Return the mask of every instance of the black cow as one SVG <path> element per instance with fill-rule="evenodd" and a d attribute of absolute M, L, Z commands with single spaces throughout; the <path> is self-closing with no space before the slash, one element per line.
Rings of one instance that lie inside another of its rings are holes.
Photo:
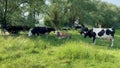
<path fill-rule="evenodd" d="M 102 38 L 109 39 L 111 42 L 111 48 L 113 46 L 114 40 L 115 29 L 113 28 L 98 28 L 88 29 L 88 28 L 84 26 L 83 25 L 80 33 L 85 35 L 83 36 L 86 38 L 88 36 L 93 39 L 93 42 L 95 45 L 96 41 L 96 36 L 98 38 Z"/>
<path fill-rule="evenodd" d="M 37 36 L 41 34 L 48 34 L 52 31 L 56 31 L 55 30 L 54 28 L 46 27 L 35 27 L 33 28 L 29 31 L 28 36 L 34 35 L 38 35 Z"/>
<path fill-rule="evenodd" d="M 7 26 L 6 31 L 7 31 L 11 34 L 17 34 L 21 31 L 27 31 L 31 28 L 27 26 Z"/>

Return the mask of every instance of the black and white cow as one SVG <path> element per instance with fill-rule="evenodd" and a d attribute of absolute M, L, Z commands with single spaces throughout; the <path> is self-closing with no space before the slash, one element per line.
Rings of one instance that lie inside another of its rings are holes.
<path fill-rule="evenodd" d="M 98 28 L 88 29 L 87 27 L 83 26 L 82 25 L 81 32 L 79 33 L 84 34 L 85 39 L 87 36 L 88 36 L 93 39 L 93 43 L 95 44 L 96 42 L 96 38 L 100 38 L 109 39 L 111 42 L 111 48 L 114 44 L 112 43 L 114 43 L 114 39 L 115 29 L 113 28 Z"/>
<path fill-rule="evenodd" d="M 41 34 L 47 34 L 48 35 L 51 31 L 55 31 L 55 29 L 54 28 L 46 27 L 35 27 L 29 30 L 31 31 L 28 32 L 28 36 L 34 35 L 38 35 L 37 36 Z"/>

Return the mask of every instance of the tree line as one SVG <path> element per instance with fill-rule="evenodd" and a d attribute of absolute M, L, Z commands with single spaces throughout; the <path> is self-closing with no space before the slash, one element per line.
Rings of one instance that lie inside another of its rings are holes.
<path fill-rule="evenodd" d="M 38 16 L 39 18 L 40 14 L 46 15 L 44 17 L 44 22 L 46 26 L 49 26 L 58 28 L 66 26 L 72 27 L 73 26 L 75 21 L 78 20 L 79 20 L 79 24 L 87 24 L 96 27 L 100 24 L 103 27 L 113 27 L 120 28 L 120 7 L 119 7 L 115 5 L 104 2 L 102 2 L 99 0 L 46 0 L 48 1 L 44 0 L 0 0 L 0 24 L 2 29 L 3 29 L 10 25 L 15 26 L 25 26 L 34 27 L 35 24 L 38 23 L 38 19 L 36 17 Z M 47 1 L 50 4 L 46 4 Z"/>

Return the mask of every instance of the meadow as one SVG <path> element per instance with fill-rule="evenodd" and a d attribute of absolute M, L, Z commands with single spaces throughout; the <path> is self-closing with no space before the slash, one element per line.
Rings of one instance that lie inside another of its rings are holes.
<path fill-rule="evenodd" d="M 28 37 L 26 34 L 18 35 L 13 36 L 9 35 L 4 36 L 0 35 L 0 68 L 119 68 L 120 66 L 120 30 L 116 30 L 114 46 L 111 49 L 110 45 L 110 41 L 105 40 L 97 39 L 96 45 L 94 45 L 92 44 L 92 40 L 88 38 L 85 38 L 78 33 L 77 31 L 73 30 L 71 31 L 67 31 L 72 35 L 71 39 L 57 39 L 52 32 L 48 38 L 47 37 L 46 39 L 44 35 L 40 36 L 34 36 Z"/>

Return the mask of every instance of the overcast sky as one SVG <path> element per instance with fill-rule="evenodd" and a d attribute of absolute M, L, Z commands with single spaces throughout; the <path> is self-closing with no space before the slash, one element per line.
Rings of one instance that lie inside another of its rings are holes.
<path fill-rule="evenodd" d="M 118 6 L 120 6 L 120 0 L 100 0 L 103 1 L 114 4 Z M 50 1 L 49 3 L 50 0 L 46 0 L 45 3 L 48 5 L 50 5 Z"/>
<path fill-rule="evenodd" d="M 114 4 L 118 6 L 120 6 L 120 0 L 100 0 L 103 1 Z"/>

